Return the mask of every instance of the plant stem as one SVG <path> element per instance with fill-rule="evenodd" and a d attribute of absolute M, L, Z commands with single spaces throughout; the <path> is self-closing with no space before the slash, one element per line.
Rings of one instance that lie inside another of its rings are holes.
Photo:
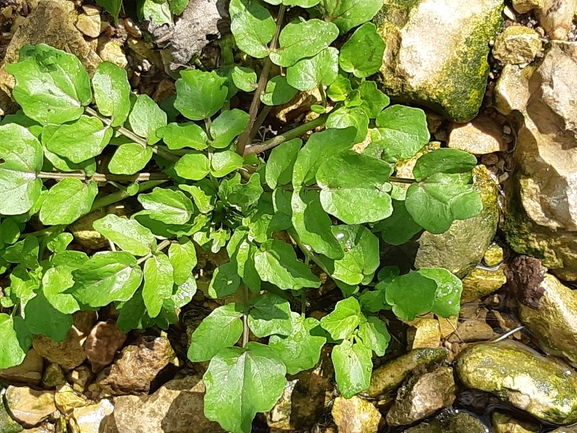
<path fill-rule="evenodd" d="M 243 291 L 244 306 L 243 323 L 242 345 L 243 349 L 248 344 L 250 335 L 248 323 L 248 308 L 249 294 L 249 290 L 246 284 L 242 284 L 241 290 Z"/>
<path fill-rule="evenodd" d="M 287 231 L 291 237 L 304 254 L 308 258 L 314 262 L 320 269 L 328 275 L 332 275 L 331 274 L 322 262 L 317 258 L 315 254 L 311 252 L 309 248 L 301 241 L 297 233 L 293 230 L 287 230 Z"/>
<path fill-rule="evenodd" d="M 91 209 L 91 211 L 97 210 L 125 199 L 131 196 L 124 190 L 120 190 L 95 200 Z M 152 180 L 139 184 L 139 193 L 153 188 L 167 181 L 167 179 L 163 180 Z"/>
<path fill-rule="evenodd" d="M 158 245 L 155 252 L 159 252 L 171 244 L 170 240 L 165 239 L 159 244 Z M 139 265 L 144 262 L 148 259 L 153 256 L 153 253 L 149 253 L 145 256 L 144 256 L 137 260 L 137 265 Z"/>
<path fill-rule="evenodd" d="M 170 179 L 167 176 L 161 173 L 143 173 L 132 175 L 122 175 L 104 174 L 96 173 L 92 176 L 88 176 L 83 173 L 62 173 L 40 172 L 37 178 L 46 179 L 54 179 L 59 180 L 67 178 L 76 178 L 84 181 L 89 180 L 101 183 L 104 182 L 142 182 L 152 180 L 161 180 L 165 181 Z"/>
<path fill-rule="evenodd" d="M 397 177 L 395 176 L 390 176 L 389 180 L 392 184 L 393 183 L 412 184 L 418 182 L 414 179 Z"/>

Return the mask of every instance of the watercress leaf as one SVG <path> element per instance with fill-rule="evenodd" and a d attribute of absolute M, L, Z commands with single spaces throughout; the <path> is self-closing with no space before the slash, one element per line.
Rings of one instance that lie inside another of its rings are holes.
<path fill-rule="evenodd" d="M 43 161 L 42 145 L 26 128 L 16 124 L 0 125 L 0 215 L 17 215 L 25 213 L 30 210 L 40 195 L 42 187 L 42 182 L 37 176 L 42 169 Z"/>
<path fill-rule="evenodd" d="M 319 2 L 321 0 L 282 0 L 282 3 L 286 6 L 296 6 L 307 9 L 316 6 Z"/>
<path fill-rule="evenodd" d="M 188 357 L 191 362 L 201 362 L 210 360 L 223 349 L 234 346 L 242 334 L 243 330 L 243 326 L 241 318 L 243 314 L 242 307 L 233 303 L 231 303 L 215 309 L 203 320 L 192 334 L 188 351 Z"/>
<path fill-rule="evenodd" d="M 372 369 L 372 350 L 360 343 L 353 343 L 347 340 L 334 347 L 331 356 L 335 369 L 335 377 L 340 393 L 346 398 L 350 398 L 360 392 L 364 391 L 369 388 Z"/>
<path fill-rule="evenodd" d="M 38 267 L 39 245 L 38 238 L 34 236 L 29 236 L 22 240 L 6 248 L 3 254 L 3 258 L 10 263 L 19 263 L 29 269 L 34 269 Z"/>
<path fill-rule="evenodd" d="M 292 66 L 287 68 L 286 77 L 288 84 L 301 91 L 306 91 L 311 90 L 320 85 L 327 86 L 331 85 L 336 79 L 338 75 L 338 50 L 332 46 L 323 50 L 313 57 L 301 59 Z"/>
<path fill-rule="evenodd" d="M 371 119 L 376 118 L 379 114 L 390 102 L 390 98 L 378 89 L 375 81 L 363 81 L 358 88 L 360 99 L 361 97 L 361 106 Z"/>
<path fill-rule="evenodd" d="M 340 34 L 344 34 L 355 27 L 366 22 L 370 21 L 383 6 L 382 0 L 320 0 L 319 8 L 325 19 L 336 24 L 340 31 Z"/>
<path fill-rule="evenodd" d="M 255 90 L 257 83 L 257 76 L 255 71 L 249 68 L 235 65 L 230 70 L 230 77 L 235 87 L 246 92 L 251 92 Z M 230 93 L 229 98 L 230 100 Z"/>
<path fill-rule="evenodd" d="M 164 300 L 171 297 L 173 290 L 174 280 L 173 276 L 174 270 L 169 258 L 163 253 L 159 252 L 154 255 L 145 261 L 143 270 L 144 272 L 144 281 L 142 293 L 148 315 L 153 318 L 158 316 L 162 307 Z"/>
<path fill-rule="evenodd" d="M 9 294 L 15 304 L 19 303 L 22 309 L 26 306 L 26 305 L 35 295 L 40 286 L 40 281 L 34 273 L 28 271 L 24 265 L 20 264 L 13 268 L 9 276 L 11 284 Z"/>
<path fill-rule="evenodd" d="M 353 297 L 349 297 L 338 302 L 335 306 L 334 310 L 329 314 L 323 317 L 320 322 L 321 327 L 327 331 L 334 340 L 348 339 L 360 323 L 363 317 L 357 299 Z"/>
<path fill-rule="evenodd" d="M 293 169 L 299 149 L 302 147 L 302 139 L 296 138 L 281 144 L 273 149 L 267 161 L 265 172 L 265 178 L 267 185 L 274 190 L 278 185 L 285 185 L 289 184 L 292 178 Z"/>
<path fill-rule="evenodd" d="M 158 27 L 165 25 L 170 28 L 174 26 L 174 23 L 172 19 L 172 14 L 169 5 L 166 1 L 159 2 L 154 0 L 145 0 L 139 4 L 142 6 L 138 9 L 138 15 L 139 19 L 144 19 L 153 23 Z"/>
<path fill-rule="evenodd" d="M 79 310 L 81 310 L 77 301 L 71 293 L 67 293 L 68 289 L 74 285 L 74 281 L 72 275 L 73 267 L 65 266 L 55 266 L 48 269 L 44 274 L 42 278 L 42 291 L 48 302 L 57 310 L 64 314 L 70 315 Z"/>
<path fill-rule="evenodd" d="M 0 125 L 16 124 L 25 127 L 33 135 L 38 138 L 39 138 L 43 128 L 39 123 L 25 115 L 22 109 L 19 109 L 16 113 L 4 115 L 0 121 Z"/>
<path fill-rule="evenodd" d="M 219 198 L 225 202 L 229 206 L 237 209 L 244 213 L 245 213 L 258 202 L 263 192 L 260 180 L 260 173 L 254 173 L 246 184 L 241 183 L 241 177 L 239 173 L 236 173 L 233 178 L 221 182 L 219 186 Z"/>
<path fill-rule="evenodd" d="M 341 48 L 339 56 L 339 65 L 345 71 L 351 73 L 358 78 L 365 78 L 378 72 L 383 62 L 383 56 L 386 45 L 384 41 L 377 31 L 376 26 L 372 23 L 366 23 L 359 27 Z"/>
<path fill-rule="evenodd" d="M 126 70 L 110 62 L 105 61 L 99 64 L 92 79 L 92 83 L 94 91 L 94 97 L 100 114 L 105 116 L 112 117 L 111 126 L 115 127 L 123 124 L 126 120 L 130 111 L 130 85 L 127 78 Z"/>
<path fill-rule="evenodd" d="M 0 313 L 0 335 L 2 335 L 0 342 L 0 369 L 5 369 L 19 365 L 24 361 L 25 356 L 32 344 L 32 335 L 28 329 L 23 319 L 17 316 L 13 317 L 4 313 Z"/>
<path fill-rule="evenodd" d="M 152 193 L 139 195 L 138 200 L 147 211 L 150 218 L 169 224 L 179 225 L 187 223 L 191 218 L 193 214 L 193 206 L 191 200 L 181 191 L 162 188 L 153 188 Z"/>
<path fill-rule="evenodd" d="M 286 299 L 271 293 L 266 293 L 255 298 L 250 302 L 251 308 L 248 317 L 248 325 L 256 337 L 265 337 L 274 334 L 287 336 L 291 334 L 292 329 L 290 304 Z"/>
<path fill-rule="evenodd" d="M 148 144 L 153 144 L 159 141 L 160 137 L 155 133 L 158 129 L 167 125 L 167 114 L 158 106 L 159 105 L 146 94 L 140 94 L 137 98 L 131 111 L 128 118 L 132 130 L 138 135 L 146 139 Z"/>
<path fill-rule="evenodd" d="M 223 297 L 234 294 L 240 286 L 241 279 L 239 275 L 237 274 L 234 263 L 228 262 L 221 265 L 214 270 L 213 275 L 208 290 L 209 295 L 214 299 Z"/>
<path fill-rule="evenodd" d="M 205 414 L 207 418 L 218 422 L 224 429 L 233 433 L 251 433 L 252 421 L 256 413 L 269 411 L 281 396 L 286 385 L 286 368 L 271 348 L 255 342 L 249 342 L 245 348 L 232 347 L 221 350 L 211 361 L 207 371 L 204 376 L 204 380 L 206 387 L 205 402 Z"/>
<path fill-rule="evenodd" d="M 291 245 L 279 240 L 271 240 L 264 243 L 254 257 L 256 270 L 263 281 L 267 281 L 277 286 L 283 290 L 298 290 L 304 287 L 316 288 L 320 287 L 320 280 L 312 273 L 307 265 L 297 260 L 295 251 Z"/>
<path fill-rule="evenodd" d="M 275 51 L 270 53 L 270 60 L 278 66 L 287 67 L 291 66 L 301 59 L 314 56 L 329 46 L 337 37 L 339 32 L 337 26 L 333 23 L 317 19 L 313 19 L 306 21 L 301 19 L 289 22 L 282 30 L 279 36 L 279 48 Z"/>
<path fill-rule="evenodd" d="M 373 227 L 375 231 L 380 231 L 382 239 L 387 243 L 391 245 L 400 245 L 405 243 L 411 239 L 416 234 L 422 230 L 421 226 L 417 224 L 411 215 L 407 210 L 404 201 L 392 200 L 393 212 L 391 216 L 381 221 Z"/>
<path fill-rule="evenodd" d="M 390 160 L 407 159 L 412 157 L 427 144 L 430 136 L 428 131 L 425 114 L 423 110 L 416 108 L 399 105 L 394 105 L 382 111 L 376 118 L 376 124 L 378 128 L 379 136 L 378 142 L 383 148 L 386 158 Z"/>
<path fill-rule="evenodd" d="M 437 173 L 445 173 L 449 174 L 464 173 L 470 172 L 477 164 L 477 158 L 473 155 L 458 149 L 443 148 L 426 153 L 418 158 L 413 169 L 413 175 L 417 181 L 421 181 Z"/>
<path fill-rule="evenodd" d="M 195 185 L 180 184 L 179 187 L 190 194 L 195 204 L 201 213 L 205 214 L 211 212 L 214 208 L 216 200 L 216 190 L 213 184 L 207 179 L 196 183 Z"/>
<path fill-rule="evenodd" d="M 54 307 L 47 299 L 41 290 L 36 296 L 27 303 L 24 312 L 27 327 L 32 333 L 46 336 L 57 342 L 63 341 L 73 323 L 73 319 L 72 315 L 63 313 Z"/>
<path fill-rule="evenodd" d="M 354 127 L 356 130 L 356 134 L 354 139 L 354 143 L 359 143 L 365 140 L 368 132 L 369 119 L 364 109 L 357 107 L 341 107 L 329 114 L 326 124 L 327 128 L 343 129 L 349 127 Z"/>
<path fill-rule="evenodd" d="M 394 314 L 401 319 L 406 321 L 410 321 L 414 320 L 416 316 L 430 311 L 434 304 L 437 289 L 437 285 L 435 281 L 426 277 L 415 271 L 411 271 L 410 273 L 396 277 L 390 282 L 383 282 L 379 283 L 385 291 L 387 303 L 392 306 Z"/>
<path fill-rule="evenodd" d="M 9 245 L 13 244 L 18 241 L 21 231 L 19 225 L 12 218 L 8 217 L 3 219 L 0 223 L 0 245 Z"/>
<path fill-rule="evenodd" d="M 233 151 L 222 151 L 213 153 L 210 163 L 211 167 L 209 172 L 214 176 L 218 178 L 223 177 L 232 172 L 242 167 L 244 162 L 243 157 L 237 153 Z"/>
<path fill-rule="evenodd" d="M 196 279 L 193 274 L 190 274 L 186 281 L 181 284 L 176 286 L 170 299 L 174 303 L 174 307 L 178 309 L 190 303 L 193 297 L 197 291 L 197 284 Z"/>
<path fill-rule="evenodd" d="M 46 148 L 44 148 L 44 154 L 47 160 L 58 170 L 66 172 L 82 171 L 88 176 L 92 176 L 96 171 L 96 163 L 95 158 L 90 158 L 86 160 L 79 163 L 74 163 L 68 159 L 60 156 L 50 151 Z"/>
<path fill-rule="evenodd" d="M 327 96 L 331 99 L 336 102 L 341 101 L 346 101 L 348 97 L 352 92 L 352 86 L 350 80 L 342 75 L 338 75 L 334 82 L 331 84 L 327 90 Z"/>
<path fill-rule="evenodd" d="M 299 372 L 313 368 L 319 361 L 322 348 L 326 342 L 326 338 L 313 331 L 319 328 L 319 321 L 311 317 L 307 318 L 295 312 L 291 312 L 291 319 L 292 331 L 286 338 L 278 335 L 272 335 L 269 339 L 269 346 L 277 352 L 277 354 L 286 366 L 288 374 L 295 374 Z"/>
<path fill-rule="evenodd" d="M 291 100 L 298 92 L 298 90 L 289 85 L 285 76 L 277 75 L 268 81 L 265 89 L 260 98 L 263 103 L 270 106 L 285 104 Z"/>
<path fill-rule="evenodd" d="M 228 92 L 226 85 L 227 78 L 219 77 L 215 71 L 208 72 L 196 70 L 181 71 L 181 78 L 176 81 L 177 96 L 175 101 L 174 106 L 182 115 L 191 120 L 197 121 L 209 118 L 217 112 L 223 105 L 227 96 Z"/>
<path fill-rule="evenodd" d="M 96 0 L 97 4 L 101 6 L 112 16 L 114 20 L 115 26 L 118 25 L 118 19 L 119 15 L 122 5 L 122 0 Z"/>
<path fill-rule="evenodd" d="M 179 176 L 185 179 L 196 180 L 200 180 L 207 176 L 210 172 L 210 162 L 208 158 L 204 153 L 196 152 L 189 152 L 180 158 L 175 164 L 174 169 Z"/>
<path fill-rule="evenodd" d="M 422 275 L 435 281 L 437 288 L 434 304 L 431 310 L 436 315 L 447 318 L 453 316 L 458 315 L 460 310 L 460 300 L 463 287 L 460 279 L 447 270 L 442 268 L 420 268 L 417 272 Z"/>
<path fill-rule="evenodd" d="M 68 245 L 74 240 L 74 236 L 70 233 L 66 232 L 62 232 L 64 233 L 59 233 L 47 236 L 48 241 L 46 245 L 51 252 L 58 253 L 65 251 Z"/>
<path fill-rule="evenodd" d="M 83 116 L 73 122 L 57 125 L 46 125 L 41 136 L 42 143 L 48 150 L 68 159 L 74 163 L 80 163 L 96 156 L 100 155 L 109 142 L 112 136 L 113 131 L 110 127 L 105 127 L 99 119 L 93 117 Z"/>
<path fill-rule="evenodd" d="M 210 144 L 213 148 L 226 148 L 236 136 L 240 135 L 246 128 L 250 120 L 250 115 L 244 111 L 237 109 L 232 109 L 221 113 L 212 123 L 210 129 L 213 140 Z"/>
<path fill-rule="evenodd" d="M 239 49 L 252 57 L 259 58 L 263 58 L 269 55 L 268 45 L 275 35 L 276 29 L 276 24 L 270 12 L 257 1 L 243 0 L 231 0 L 229 8 L 229 12 L 231 17 L 231 31 L 235 38 L 236 43 Z"/>
<path fill-rule="evenodd" d="M 386 323 L 377 317 L 375 316 L 371 316 L 366 319 L 368 320 L 359 325 L 358 337 L 362 340 L 364 346 L 374 351 L 379 356 L 383 356 L 390 341 L 391 337 L 387 329 Z"/>
<path fill-rule="evenodd" d="M 206 149 L 208 138 L 204 130 L 198 125 L 192 122 L 182 123 L 177 123 L 173 122 L 155 131 L 157 136 L 163 139 L 169 149 L 174 150 L 189 147 L 198 150 Z"/>
<path fill-rule="evenodd" d="M 256 246 L 251 242 L 248 241 L 247 230 L 236 229 L 233 233 L 230 240 L 227 245 L 227 251 L 231 261 L 236 267 L 236 272 L 243 280 L 243 281 L 253 293 L 259 293 L 261 289 L 261 280 L 255 267 L 254 260 L 254 254 L 258 251 Z"/>
<path fill-rule="evenodd" d="M 71 250 L 67 250 L 55 254 L 50 257 L 50 264 L 54 267 L 61 266 L 65 266 L 69 267 L 73 269 L 77 269 L 81 267 L 89 258 L 86 253 L 79 251 Z"/>
<path fill-rule="evenodd" d="M 82 216 L 89 213 L 98 192 L 98 187 L 96 183 L 92 181 L 85 183 L 78 179 L 70 178 L 65 178 L 60 181 L 50 189 L 40 209 L 39 217 L 43 224 L 47 225 L 70 224 Z"/>
<path fill-rule="evenodd" d="M 352 151 L 342 151 L 326 160 L 320 167 L 316 175 L 317 181 L 321 188 L 320 201 L 324 210 L 348 224 L 361 224 L 367 222 L 375 222 L 391 216 L 392 210 L 391 199 L 389 193 L 391 187 L 388 180 L 392 170 L 390 165 L 379 159 Z"/>
<path fill-rule="evenodd" d="M 92 94 L 89 76 L 79 59 L 75 56 L 56 49 L 44 44 L 34 45 L 25 45 L 20 51 L 20 59 L 18 63 L 6 65 L 6 71 L 14 75 L 16 82 L 12 95 L 22 108 L 25 114 L 43 125 L 50 124 L 60 124 L 78 119 L 84 113 L 84 107 L 92 102 Z"/>
<path fill-rule="evenodd" d="M 168 5 L 169 3 L 170 10 L 173 15 L 177 16 L 182 14 L 186 8 L 189 2 L 189 0 L 168 0 Z"/>
<path fill-rule="evenodd" d="M 193 270 L 197 263 L 197 259 L 196 250 L 193 242 L 186 238 L 181 238 L 176 242 L 171 243 L 168 252 L 168 256 L 173 267 L 174 271 L 174 282 L 178 285 L 184 284 L 191 276 Z"/>
<path fill-rule="evenodd" d="M 108 252 L 97 253 L 87 261 L 78 269 L 72 272 L 75 283 L 71 291 L 80 303 L 93 307 L 102 307 L 114 301 L 126 301 L 131 298 L 142 282 L 142 272 L 134 256 L 126 252 Z"/>
<path fill-rule="evenodd" d="M 143 226 L 137 221 L 133 219 L 128 219 L 122 218 L 114 214 L 109 214 L 104 217 L 93 222 L 93 228 L 101 234 L 119 246 L 123 250 L 137 256 L 144 256 L 150 253 L 152 246 L 156 246 L 156 241 L 151 231 L 147 228 Z"/>
<path fill-rule="evenodd" d="M 142 290 L 138 289 L 128 301 L 121 304 L 117 304 L 116 307 L 119 312 L 119 316 L 117 322 L 117 326 L 121 332 L 126 333 L 134 329 L 143 329 L 143 319 L 147 318 L 146 309 L 142 295 Z"/>
<path fill-rule="evenodd" d="M 108 164 L 108 168 L 111 173 L 116 174 L 132 175 L 143 169 L 152 157 L 153 152 L 151 147 L 142 145 L 137 143 L 126 143 L 119 146 Z"/>
<path fill-rule="evenodd" d="M 376 290 L 367 290 L 363 291 L 359 297 L 359 302 L 363 311 L 374 313 L 378 312 L 384 309 L 390 309 L 390 306 L 386 303 L 385 294 L 384 290 L 374 289 Z"/>

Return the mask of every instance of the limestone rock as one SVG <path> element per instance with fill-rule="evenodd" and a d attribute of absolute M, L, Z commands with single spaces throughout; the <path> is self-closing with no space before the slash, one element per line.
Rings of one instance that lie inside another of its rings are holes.
<path fill-rule="evenodd" d="M 99 322 L 91 331 L 86 341 L 85 346 L 87 357 L 92 365 L 92 370 L 96 372 L 105 366 L 112 363 L 116 353 L 122 346 L 126 339 L 126 335 L 121 332 L 113 321 Z"/>
<path fill-rule="evenodd" d="M 128 65 L 128 61 L 124 52 L 122 48 L 122 44 L 119 42 L 111 40 L 106 40 L 101 43 L 99 39 L 99 46 L 97 52 L 103 61 L 107 61 L 113 63 L 122 68 L 124 68 Z"/>
<path fill-rule="evenodd" d="M 543 0 L 543 5 L 538 12 L 537 16 L 540 24 L 553 40 L 566 40 L 568 34 L 571 29 L 574 14 L 577 9 L 577 0 Z"/>
<path fill-rule="evenodd" d="M 504 259 L 504 253 L 503 248 L 496 244 L 492 244 L 487 250 L 484 255 L 483 259 L 487 267 L 493 267 L 498 265 L 502 263 Z"/>
<path fill-rule="evenodd" d="M 494 270 L 481 268 L 479 267 L 474 269 L 466 276 L 462 279 L 463 289 L 461 297 L 461 302 L 464 303 L 480 299 L 493 293 L 502 287 L 507 281 L 504 271 L 500 268 Z"/>
<path fill-rule="evenodd" d="M 339 433 L 377 433 L 381 419 L 381 415 L 374 405 L 369 402 L 355 396 L 350 399 L 339 397 L 335 399 L 331 412 L 335 423 L 338 427 Z"/>
<path fill-rule="evenodd" d="M 524 26 L 519 25 L 507 27 L 498 37 L 495 42 L 492 53 L 495 58 L 505 64 L 510 64 L 521 65 L 530 63 L 536 56 L 540 52 L 542 47 L 542 43 L 538 34 L 533 30 Z"/>
<path fill-rule="evenodd" d="M 543 0 L 513 0 L 513 7 L 518 14 L 524 14 L 532 10 L 539 9 L 543 7 Z"/>
<path fill-rule="evenodd" d="M 84 433 L 102 433 L 101 424 L 103 419 L 113 413 L 114 407 L 110 401 L 105 398 L 96 404 L 81 407 L 74 409 L 70 421 L 77 431 Z"/>
<path fill-rule="evenodd" d="M 480 115 L 471 122 L 464 124 L 454 126 L 450 133 L 448 141 L 448 147 L 462 150 L 477 155 L 481 155 L 508 150 L 502 138 L 502 131 L 498 124 L 492 119 L 487 116 Z"/>
<path fill-rule="evenodd" d="M 81 31 L 83 34 L 92 38 L 96 38 L 100 35 L 103 30 L 103 24 L 101 20 L 100 15 L 96 15 L 80 14 L 77 20 L 75 25 L 77 29 Z"/>
<path fill-rule="evenodd" d="M 504 115 L 508 115 L 515 111 L 523 111 L 530 96 L 528 85 L 529 80 L 536 67 L 531 67 L 521 68 L 516 65 L 505 65 L 497 82 L 494 91 L 494 100 L 493 104 L 498 111 Z"/>
<path fill-rule="evenodd" d="M 515 419 L 509 415 L 504 413 L 498 412 L 493 412 L 492 419 L 492 424 L 494 429 L 494 433 L 537 433 L 540 431 L 540 427 L 537 425 Z"/>
<path fill-rule="evenodd" d="M 494 337 L 494 333 L 492 327 L 482 320 L 468 319 L 459 325 L 455 333 L 450 337 L 449 341 L 454 342 L 464 342 L 487 341 Z"/>
<path fill-rule="evenodd" d="M 26 427 L 32 427 L 36 426 L 55 412 L 56 408 L 54 402 L 54 391 L 40 391 L 34 390 L 28 387 L 23 387 L 9 386 L 6 391 L 5 397 L 6 405 L 12 416 L 16 421 Z"/>
<path fill-rule="evenodd" d="M 38 384 L 41 380 L 43 368 L 43 359 L 35 349 L 29 349 L 23 362 L 19 365 L 8 369 L 0 370 L 0 377 L 12 382 L 20 382 L 28 384 Z"/>
<path fill-rule="evenodd" d="M 487 59 L 489 52 L 489 41 L 494 38 L 501 25 L 501 13 L 504 3 L 499 0 L 481 0 L 473 2 L 465 2 L 458 0 L 422 0 L 407 2 L 387 0 L 375 20 L 381 34 L 387 45 L 381 70 L 383 90 L 390 96 L 401 101 L 421 104 L 439 112 L 455 122 L 466 122 L 475 117 L 483 100 L 489 69 Z"/>
<path fill-rule="evenodd" d="M 64 415 L 68 415 L 74 411 L 74 409 L 86 406 L 87 404 L 86 399 L 75 393 L 73 389 L 68 385 L 64 385 L 56 392 L 54 396 L 55 404 L 59 411 Z"/>
<path fill-rule="evenodd" d="M 418 318 L 410 323 L 411 326 L 407 332 L 408 349 L 429 348 L 436 348 L 440 347 L 440 338 L 441 338 L 439 322 L 433 318 L 426 317 L 424 318 Z"/>
<path fill-rule="evenodd" d="M 405 430 L 404 433 L 483 433 L 488 433 L 490 432 L 489 428 L 485 426 L 481 420 L 468 413 L 459 411 L 447 411 L 446 413 L 442 413 L 434 419 L 430 421 L 423 422 L 415 426 Z"/>
<path fill-rule="evenodd" d="M 60 365 L 53 363 L 47 365 L 42 378 L 42 385 L 47 388 L 53 388 L 61 386 L 66 383 L 66 379 Z"/>

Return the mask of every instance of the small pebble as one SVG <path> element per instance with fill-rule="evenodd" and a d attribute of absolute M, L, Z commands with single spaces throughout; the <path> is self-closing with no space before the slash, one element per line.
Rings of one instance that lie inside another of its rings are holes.
<path fill-rule="evenodd" d="M 503 11 L 504 15 L 508 18 L 514 21 L 516 21 L 516 15 L 515 13 L 510 6 L 506 6 Z"/>
<path fill-rule="evenodd" d="M 139 27 L 129 18 L 125 18 L 124 20 L 121 20 L 121 24 L 126 30 L 129 34 L 131 36 L 134 38 L 140 38 L 142 37 L 142 33 Z"/>
<path fill-rule="evenodd" d="M 488 166 L 492 166 L 498 163 L 499 159 L 497 155 L 493 153 L 489 153 L 491 154 L 482 155 L 481 157 L 481 161 L 484 165 Z"/>
<path fill-rule="evenodd" d="M 502 174 L 501 174 L 498 179 L 500 184 L 501 184 L 508 180 L 509 176 L 509 174 L 510 173 L 506 172 Z"/>
<path fill-rule="evenodd" d="M 508 134 L 506 135 L 510 135 L 512 131 L 512 130 L 509 125 L 504 125 L 503 128 L 503 133 Z"/>

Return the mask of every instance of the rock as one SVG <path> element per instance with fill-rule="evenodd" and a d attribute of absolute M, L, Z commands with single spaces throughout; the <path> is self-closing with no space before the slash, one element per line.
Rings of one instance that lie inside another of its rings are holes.
<path fill-rule="evenodd" d="M 342 397 L 337 397 L 334 402 L 331 412 L 335 423 L 338 427 L 339 433 L 377 433 L 382 416 L 372 403 L 355 396 L 350 399 L 346 399 Z"/>
<path fill-rule="evenodd" d="M 494 270 L 490 270 L 479 267 L 474 269 L 462 280 L 463 290 L 461 297 L 461 302 L 464 303 L 480 299 L 500 289 L 507 281 L 504 271 L 500 268 Z"/>
<path fill-rule="evenodd" d="M 421 348 L 436 348 L 440 347 L 440 329 L 438 320 L 431 318 L 418 318 L 410 323 L 411 326 L 407 332 L 408 348 L 409 350 Z"/>
<path fill-rule="evenodd" d="M 58 409 L 62 414 L 67 415 L 73 412 L 74 409 L 86 406 L 87 404 L 86 399 L 75 393 L 75 391 L 68 385 L 64 385 L 55 393 L 54 398 L 55 404 Z"/>
<path fill-rule="evenodd" d="M 86 365 L 80 365 L 69 373 L 68 379 L 72 384 L 74 390 L 79 393 L 83 393 L 86 389 L 86 385 L 90 382 L 93 377 L 91 369 Z"/>
<path fill-rule="evenodd" d="M 424 0 L 405 2 L 387 0 L 375 19 L 381 34 L 387 45 L 381 70 L 383 92 L 400 101 L 420 104 L 439 112 L 455 122 L 466 122 L 475 117 L 482 103 L 489 71 L 487 59 L 489 52 L 489 42 L 501 28 L 503 3 L 499 0 L 481 0 L 471 3 L 454 0 Z"/>
<path fill-rule="evenodd" d="M 103 61 L 107 61 L 113 63 L 122 68 L 124 68 L 128 65 L 128 61 L 124 52 L 122 48 L 123 44 L 117 41 L 109 40 L 107 39 L 101 43 L 99 42 L 99 46 L 97 52 Z"/>
<path fill-rule="evenodd" d="M 0 370 L 0 377 L 12 382 L 18 382 L 35 385 L 39 383 L 42 377 L 43 365 L 43 359 L 35 349 L 29 349 L 23 362 L 19 365 L 8 369 Z"/>
<path fill-rule="evenodd" d="M 531 66 L 522 68 L 516 65 L 505 65 L 497 82 L 494 91 L 494 106 L 502 115 L 508 115 L 517 110 L 524 111 L 527 102 L 530 96 L 528 85 L 531 76 L 536 68 Z"/>
<path fill-rule="evenodd" d="M 451 337 L 448 341 L 455 342 L 464 342 L 487 341 L 494 337 L 494 333 L 492 327 L 485 322 L 485 321 L 473 319 L 468 319 L 459 325 L 455 333 Z"/>
<path fill-rule="evenodd" d="M 385 394 L 397 388 L 409 375 L 415 368 L 434 364 L 442 361 L 447 357 L 447 352 L 443 349 L 438 348 L 436 349 L 427 348 L 423 349 L 415 349 L 406 354 L 402 355 L 391 361 L 375 369 L 372 374 L 370 388 L 365 392 L 369 397 L 374 398 Z"/>
<path fill-rule="evenodd" d="M 471 122 L 460 125 L 454 125 L 450 133 L 448 141 L 448 147 L 462 150 L 477 155 L 489 154 L 494 152 L 507 151 L 507 146 L 502 139 L 502 131 L 500 127 L 494 120 L 487 116 L 480 115 Z"/>
<path fill-rule="evenodd" d="M 577 376 L 572 370 L 542 356 L 523 345 L 512 341 L 503 341 L 496 343 L 483 343 L 469 346 L 460 353 L 455 365 L 459 378 L 465 386 L 496 394 L 500 398 L 542 420 L 556 424 L 570 424 L 577 421 Z"/>
<path fill-rule="evenodd" d="M 542 42 L 537 32 L 527 27 L 520 25 L 514 25 L 507 28 L 496 38 L 492 53 L 495 58 L 505 64 L 522 65 L 526 65 L 532 61 L 542 49 Z"/>
<path fill-rule="evenodd" d="M 122 346 L 126 339 L 126 335 L 119 330 L 114 321 L 110 321 L 97 323 L 90 333 L 85 344 L 85 350 L 87 354 L 87 358 L 92 365 L 92 370 L 95 372 L 99 371 L 101 368 L 113 362 L 115 354 Z"/>
<path fill-rule="evenodd" d="M 78 432 L 87 433 L 98 433 L 102 432 L 101 425 L 103 419 L 113 413 L 114 407 L 110 401 L 105 398 L 96 404 L 83 407 L 75 408 L 70 419 L 70 423 Z"/>
<path fill-rule="evenodd" d="M 102 429 L 107 432 L 132 433 L 152 432 L 157 433 L 225 433 L 216 422 L 210 421 L 204 417 L 204 399 L 205 387 L 199 376 L 188 376 L 181 379 L 172 380 L 162 386 L 152 395 L 139 397 L 134 395 L 117 397 L 114 401 L 115 410 L 112 415 L 108 415 L 105 426 L 109 429 Z"/>
<path fill-rule="evenodd" d="M 46 368 L 43 375 L 42 380 L 42 385 L 46 388 L 53 388 L 58 387 L 66 383 L 66 379 L 62 370 L 60 366 L 54 363 L 50 363 Z"/>
<path fill-rule="evenodd" d="M 543 7 L 543 0 L 513 0 L 513 9 L 520 14 L 524 14 L 529 12 L 535 9 L 539 9 Z"/>
<path fill-rule="evenodd" d="M 101 34 L 104 29 L 103 27 L 103 23 L 99 14 L 96 15 L 80 14 L 76 22 L 75 27 L 79 30 L 85 35 L 92 38 L 97 38 Z"/>
<path fill-rule="evenodd" d="M 414 427 L 404 430 L 404 433 L 465 433 L 489 433 L 489 429 L 485 426 L 481 420 L 470 414 L 460 411 L 448 411 L 441 414 L 431 421 L 423 422 Z"/>
<path fill-rule="evenodd" d="M 53 414 L 56 410 L 54 402 L 54 391 L 39 391 L 26 387 L 9 386 L 4 397 L 6 406 L 14 419 L 22 425 L 28 428 L 36 426 Z"/>
<path fill-rule="evenodd" d="M 502 263 L 504 259 L 504 253 L 503 248 L 496 244 L 492 244 L 487 250 L 484 255 L 483 259 L 487 267 L 493 267 L 498 265 Z"/>
<path fill-rule="evenodd" d="M 5 433 L 19 433 L 23 431 L 23 427 L 14 420 L 8 413 L 6 409 L 2 400 L 0 400 L 0 432 Z"/>
<path fill-rule="evenodd" d="M 515 419 L 509 415 L 504 413 L 498 412 L 493 412 L 492 418 L 492 422 L 494 433 L 536 433 L 540 432 L 540 427 L 537 425 Z"/>
<path fill-rule="evenodd" d="M 518 103 L 528 94 L 527 106 L 517 107 L 523 116 L 522 125 L 519 130 L 515 153 L 516 169 L 513 176 L 513 181 L 505 185 L 507 201 L 504 229 L 508 242 L 516 252 L 540 258 L 544 264 L 563 280 L 577 281 L 577 207 L 571 204 L 577 202 L 577 173 L 574 168 L 577 162 L 577 107 L 574 102 L 577 98 L 577 43 L 552 42 L 541 64 L 532 75 L 529 82 L 518 80 L 516 88 L 509 88 L 525 96 L 517 98 Z"/>
<path fill-rule="evenodd" d="M 557 40 L 566 40 L 571 28 L 574 14 L 577 9 L 577 0 L 543 0 L 543 5 L 538 11 L 537 15 L 539 23 L 552 39 Z"/>
<path fill-rule="evenodd" d="M 560 427 L 556 429 L 549 432 L 550 433 L 577 433 L 577 426 L 570 426 L 568 427 Z"/>

